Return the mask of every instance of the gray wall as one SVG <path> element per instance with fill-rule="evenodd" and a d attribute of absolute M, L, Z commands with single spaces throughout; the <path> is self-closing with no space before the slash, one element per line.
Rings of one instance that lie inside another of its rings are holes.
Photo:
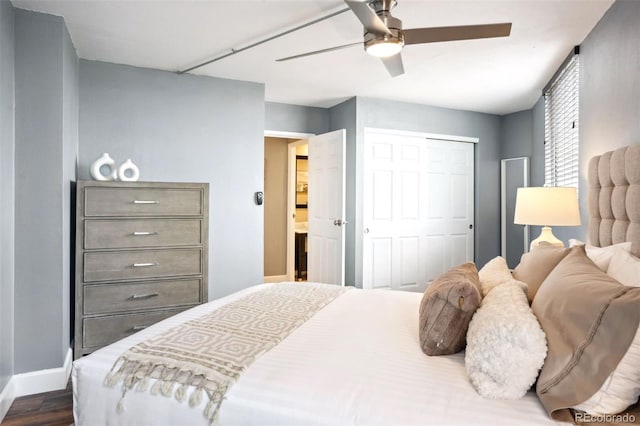
<path fill-rule="evenodd" d="M 532 152 L 533 122 L 533 110 L 527 110 L 501 116 L 500 123 L 501 159 L 527 157 L 531 162 Z M 522 186 L 523 166 L 521 162 L 510 162 L 505 163 L 506 175 L 506 214 L 505 223 L 506 233 L 505 237 L 507 250 L 505 256 L 508 265 L 513 268 L 518 264 L 524 251 L 524 231 L 523 226 L 514 224 L 513 219 L 517 187 Z"/>
<path fill-rule="evenodd" d="M 531 155 L 530 168 L 530 186 L 544 186 L 544 180 L 545 146 L 545 107 L 544 98 L 541 96 L 532 109 L 532 125 L 531 129 L 532 133 L 532 146 L 530 151 Z M 539 230 L 538 232 L 534 235 L 539 235 Z"/>
<path fill-rule="evenodd" d="M 544 104 L 544 98 L 540 97 L 531 110 L 523 111 L 501 116 L 501 158 L 510 158 L 524 156 L 529 157 L 529 186 L 544 186 L 544 180 Z M 554 227 L 554 234 L 566 242 L 568 238 L 575 238 L 575 228 Z M 541 228 L 537 226 L 530 226 L 530 238 L 534 239 L 539 236 Z M 565 236 L 565 232 L 573 232 L 570 237 Z"/>
<path fill-rule="evenodd" d="M 532 153 L 533 121 L 533 114 L 532 110 L 527 110 L 506 115 L 501 117 L 500 122 L 501 159 L 520 157 L 531 157 Z"/>
<path fill-rule="evenodd" d="M 139 168 L 141 181 L 210 182 L 209 299 L 215 299 L 263 281 L 263 208 L 254 204 L 254 192 L 263 190 L 264 174 L 264 88 L 262 84 L 191 75 L 178 75 L 173 73 L 93 61 L 80 60 L 79 178 L 88 179 L 90 163 L 107 151 L 118 165 L 130 157 Z"/>
<path fill-rule="evenodd" d="M 580 204 L 583 225 L 576 236 L 586 239 L 586 226 L 588 218 L 588 191 L 587 176 L 589 159 L 593 156 L 628 145 L 640 143 L 640 80 L 639 76 L 640 64 L 640 0 L 618 0 L 611 7 L 581 45 L 580 64 L 580 126 L 579 130 L 580 148 Z"/>
<path fill-rule="evenodd" d="M 544 186 L 545 176 L 544 177 L 545 157 L 545 105 L 544 98 L 541 96 L 534 106 L 531 111 L 533 120 L 531 129 L 532 135 L 531 157 L 530 164 L 530 186 Z M 575 232 L 575 228 L 559 227 L 554 227 L 554 235 L 568 243 L 568 238 L 574 238 L 565 236 L 565 232 Z M 542 227 L 538 226 L 530 226 L 530 239 L 532 240 L 536 238 L 540 235 Z"/>
<path fill-rule="evenodd" d="M 350 176 L 355 194 L 355 207 L 347 217 L 354 217 L 353 225 L 355 251 L 353 259 L 347 258 L 349 271 L 353 271 L 353 276 L 347 276 L 346 283 L 354 283 L 358 287 L 362 285 L 362 232 L 363 227 L 361 215 L 352 213 L 360 211 L 363 203 L 362 184 L 364 129 L 370 127 L 480 138 L 475 148 L 475 190 L 477 195 L 475 199 L 475 260 L 478 265 L 482 265 L 499 254 L 500 246 L 499 194 L 500 126 L 500 118 L 493 115 L 399 102 L 365 98 L 356 98 L 355 103 L 356 119 L 355 146 L 348 150 L 347 170 L 355 171 L 355 176 Z M 348 136 L 348 143 L 353 144 L 353 139 Z"/>
<path fill-rule="evenodd" d="M 269 102 L 264 102 L 265 116 L 265 130 L 290 132 L 319 134 L 326 133 L 329 129 L 329 110 L 322 108 L 293 105 Z"/>
<path fill-rule="evenodd" d="M 14 292 L 14 200 L 15 195 L 14 160 L 15 141 L 14 136 L 14 11 L 9 1 L 0 1 L 0 394 L 13 374 L 14 368 L 14 329 L 14 308 L 13 304 Z"/>
<path fill-rule="evenodd" d="M 69 224 L 70 206 L 69 184 L 76 174 L 69 165 L 75 163 L 78 105 L 77 58 L 62 18 L 16 9 L 15 36 L 16 143 L 15 156 L 15 324 L 19 324 L 20 333 L 15 332 L 15 372 L 19 373 L 62 366 L 70 344 L 69 303 L 69 266 L 71 261 Z"/>
<path fill-rule="evenodd" d="M 580 46 L 580 95 L 579 162 L 580 172 L 579 193 L 582 227 L 554 227 L 554 234 L 566 243 L 570 238 L 587 239 L 588 207 L 588 187 L 587 176 L 589 159 L 593 156 L 628 145 L 640 143 L 640 80 L 637 73 L 640 68 L 640 50 L 637 45 L 640 38 L 640 1 L 632 0 L 617 0 L 606 13 Z M 531 179 L 534 186 L 544 185 L 544 99 L 540 98 L 531 111 L 533 118 Z M 539 234 L 538 230 L 531 229 L 532 239 Z"/>

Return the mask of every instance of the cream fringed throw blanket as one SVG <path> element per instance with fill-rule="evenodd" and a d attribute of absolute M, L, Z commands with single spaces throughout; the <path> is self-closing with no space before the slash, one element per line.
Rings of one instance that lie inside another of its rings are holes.
<path fill-rule="evenodd" d="M 284 283 L 272 285 L 221 307 L 196 319 L 184 323 L 134 346 L 117 359 L 104 381 L 105 385 L 111 387 L 123 381 L 122 397 L 118 404 L 118 412 L 124 411 L 124 398 L 127 390 L 146 391 L 150 389 L 151 394 L 159 394 L 169 397 L 173 395 L 180 403 L 189 397 L 189 405 L 193 407 L 200 404 L 204 393 L 209 400 L 203 413 L 213 424 L 226 393 L 253 361 L 272 348 L 322 308 L 348 289 L 331 285 L 308 283 Z"/>

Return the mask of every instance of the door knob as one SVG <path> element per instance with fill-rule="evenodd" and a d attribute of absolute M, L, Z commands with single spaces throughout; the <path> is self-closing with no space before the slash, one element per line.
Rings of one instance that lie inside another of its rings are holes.
<path fill-rule="evenodd" d="M 336 226 L 340 226 L 348 224 L 346 223 L 348 222 L 340 219 L 335 219 L 333 222 L 333 224 Z"/>

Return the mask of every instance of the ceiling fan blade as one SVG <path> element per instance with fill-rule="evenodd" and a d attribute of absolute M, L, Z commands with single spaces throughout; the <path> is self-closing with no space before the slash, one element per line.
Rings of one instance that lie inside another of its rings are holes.
<path fill-rule="evenodd" d="M 360 20 L 367 32 L 380 35 L 391 35 L 391 33 L 383 21 L 378 16 L 374 10 L 368 5 L 368 2 L 349 0 L 345 0 L 345 2 L 358 18 Z"/>
<path fill-rule="evenodd" d="M 344 45 L 323 49 L 296 55 L 278 59 L 275 61 L 281 62 L 290 60 L 304 57 L 333 51 L 342 49 L 350 47 L 357 45 L 363 45 L 363 42 L 355 42 L 357 43 L 352 43 Z"/>
<path fill-rule="evenodd" d="M 510 36 L 512 23 L 500 23 L 498 24 L 474 25 L 424 28 L 408 29 L 403 30 L 405 45 L 439 42 L 459 40 L 477 39 Z"/>
<path fill-rule="evenodd" d="M 398 54 L 388 57 L 384 58 L 380 58 L 391 76 L 394 77 L 404 74 L 404 70 L 402 58 L 400 53 L 396 53 Z"/>

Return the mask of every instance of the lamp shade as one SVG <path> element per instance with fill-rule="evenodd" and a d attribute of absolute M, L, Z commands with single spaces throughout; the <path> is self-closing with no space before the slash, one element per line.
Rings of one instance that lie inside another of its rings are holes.
<path fill-rule="evenodd" d="M 515 224 L 547 226 L 577 226 L 581 224 L 577 194 L 576 188 L 570 187 L 524 187 L 517 189 L 514 219 Z"/>

